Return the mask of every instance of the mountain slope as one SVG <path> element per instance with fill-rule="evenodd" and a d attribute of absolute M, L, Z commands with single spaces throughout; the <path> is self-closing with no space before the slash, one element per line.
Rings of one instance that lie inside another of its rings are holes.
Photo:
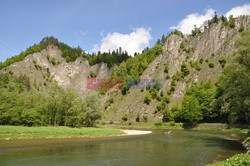
<path fill-rule="evenodd" d="M 166 40 L 163 46 L 163 53 L 155 58 L 155 59 L 142 74 L 141 78 L 146 79 L 153 79 L 160 78 L 164 80 L 163 85 L 163 92 L 164 96 L 170 96 L 170 107 L 180 105 L 186 89 L 188 87 L 193 83 L 200 83 L 209 81 L 216 82 L 224 66 L 226 61 L 229 62 L 228 56 L 233 52 L 235 42 L 240 36 L 239 30 L 242 23 L 245 29 L 250 29 L 250 19 L 247 17 L 241 17 L 235 20 L 235 28 L 230 28 L 229 26 L 225 26 L 222 21 L 211 25 L 200 34 L 193 36 L 192 35 L 183 37 L 175 34 L 169 36 Z M 153 99 L 150 104 L 144 104 L 144 98 L 148 92 L 145 90 L 143 91 L 139 89 L 130 89 L 127 95 L 123 96 L 119 93 L 113 90 L 105 96 L 106 100 L 111 98 L 115 101 L 106 110 L 105 119 L 109 121 L 121 121 L 122 119 L 133 122 L 139 119 L 142 121 L 162 121 L 162 112 L 157 112 L 156 107 L 162 102 Z M 181 74 L 182 66 L 184 62 L 190 73 L 183 78 L 178 78 L 181 80 L 174 81 L 173 78 Z M 168 63 L 168 73 L 164 72 L 165 66 Z M 157 94 L 160 95 L 160 90 Z M 171 88 L 175 90 L 170 91 Z"/>

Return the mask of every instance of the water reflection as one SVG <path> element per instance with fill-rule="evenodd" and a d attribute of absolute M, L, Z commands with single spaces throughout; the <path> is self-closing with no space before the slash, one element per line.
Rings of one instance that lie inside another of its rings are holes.
<path fill-rule="evenodd" d="M 236 153 L 242 152 L 242 146 L 236 141 L 226 139 L 224 136 L 200 132 L 184 131 L 174 131 L 172 135 L 168 137 L 163 134 L 163 131 L 156 131 L 150 135 L 111 139 L 83 142 L 68 144 L 62 144 L 59 146 L 49 146 L 51 145 L 37 147 L 32 149 L 26 149 L 18 151 L 10 152 L 0 155 L 0 165 L 56 165 L 88 165 L 92 166 L 127 165 L 141 165 L 145 166 L 156 165 L 174 165 L 178 166 L 185 165 L 185 166 L 192 165 L 205 165 L 211 162 L 215 159 L 223 159 L 231 156 Z"/>

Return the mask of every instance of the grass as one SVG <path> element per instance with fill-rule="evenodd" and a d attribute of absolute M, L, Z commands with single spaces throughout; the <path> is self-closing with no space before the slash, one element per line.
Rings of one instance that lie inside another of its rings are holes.
<path fill-rule="evenodd" d="M 175 129 L 184 130 L 182 126 L 182 123 L 169 122 L 167 123 L 157 122 L 159 123 L 149 122 L 145 123 L 141 122 L 115 122 L 112 124 L 108 124 L 107 122 L 105 126 L 108 126 L 116 128 L 124 128 L 143 129 Z M 249 132 L 250 134 L 250 129 L 234 128 L 228 128 L 226 124 L 220 123 L 202 123 L 198 125 L 198 127 L 193 128 L 190 130 L 201 131 L 216 131 L 228 133 L 242 134 L 247 135 Z"/>
<path fill-rule="evenodd" d="M 209 166 L 249 166 L 250 164 L 250 155 L 244 154 L 238 154 L 234 156 L 228 159 L 227 159 L 224 161 L 213 164 L 206 165 Z"/>
<path fill-rule="evenodd" d="M 42 138 L 61 138 L 82 137 L 96 137 L 115 136 L 120 135 L 125 133 L 122 130 L 110 128 L 89 128 L 83 127 L 79 128 L 61 127 L 34 127 L 14 126 L 0 126 L 0 139 L 21 139 Z"/>

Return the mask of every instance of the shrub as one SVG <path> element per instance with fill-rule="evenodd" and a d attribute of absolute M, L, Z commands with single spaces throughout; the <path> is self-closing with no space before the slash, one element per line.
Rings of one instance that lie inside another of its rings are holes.
<path fill-rule="evenodd" d="M 144 99 L 144 103 L 148 104 L 149 105 L 151 101 L 151 97 L 152 98 L 150 94 L 150 93 L 147 92 L 147 93 Z"/>
<path fill-rule="evenodd" d="M 166 104 L 170 103 L 170 97 L 166 96 L 163 98 L 163 102 L 168 103 Z"/>
<path fill-rule="evenodd" d="M 218 61 L 223 68 L 224 68 L 224 67 L 226 63 L 226 58 L 223 56 L 222 55 Z"/>
<path fill-rule="evenodd" d="M 202 70 L 201 69 L 201 66 L 199 62 L 197 61 L 193 61 L 195 62 L 191 62 L 191 67 L 193 67 L 198 71 Z"/>
<path fill-rule="evenodd" d="M 122 118 L 122 119 L 124 122 L 128 121 L 128 117 L 126 113 Z"/>
<path fill-rule="evenodd" d="M 209 68 L 214 68 L 215 65 L 214 62 L 209 62 L 208 66 L 209 64 Z"/>
<path fill-rule="evenodd" d="M 168 73 L 169 69 L 169 65 L 167 64 L 165 64 L 164 72 L 167 73 Z"/>
<path fill-rule="evenodd" d="M 57 63 L 55 58 L 53 57 L 50 62 L 53 64 L 51 65 L 56 65 Z"/>
<path fill-rule="evenodd" d="M 219 162 L 214 164 L 210 164 L 207 166 L 249 166 L 250 164 L 250 156 L 246 154 L 237 154 L 230 158 L 225 160 L 226 161 Z"/>
<path fill-rule="evenodd" d="M 138 111 L 136 118 L 136 122 L 140 122 L 140 113 Z"/>
<path fill-rule="evenodd" d="M 189 73 L 189 69 L 184 61 L 181 66 L 181 70 L 182 74 L 183 77 L 187 76 Z"/>
<path fill-rule="evenodd" d="M 97 77 L 97 74 L 95 72 L 91 71 L 90 72 L 89 76 L 92 77 Z"/>
<path fill-rule="evenodd" d="M 241 22 L 240 27 L 238 31 L 239 32 L 243 32 L 244 30 L 244 26 Z"/>
<path fill-rule="evenodd" d="M 166 107 L 163 113 L 163 122 L 168 122 L 172 121 L 174 116 L 173 117 L 173 113 L 167 108 L 169 107 Z"/>
<path fill-rule="evenodd" d="M 158 122 L 154 124 L 156 127 L 159 127 L 163 125 L 162 122 Z"/>

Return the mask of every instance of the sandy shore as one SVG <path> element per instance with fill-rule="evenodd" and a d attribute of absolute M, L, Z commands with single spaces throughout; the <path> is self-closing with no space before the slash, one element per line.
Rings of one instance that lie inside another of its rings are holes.
<path fill-rule="evenodd" d="M 148 134 L 152 133 L 152 131 L 148 131 L 138 130 L 124 130 L 122 131 L 126 134 L 123 135 L 141 135 Z"/>

